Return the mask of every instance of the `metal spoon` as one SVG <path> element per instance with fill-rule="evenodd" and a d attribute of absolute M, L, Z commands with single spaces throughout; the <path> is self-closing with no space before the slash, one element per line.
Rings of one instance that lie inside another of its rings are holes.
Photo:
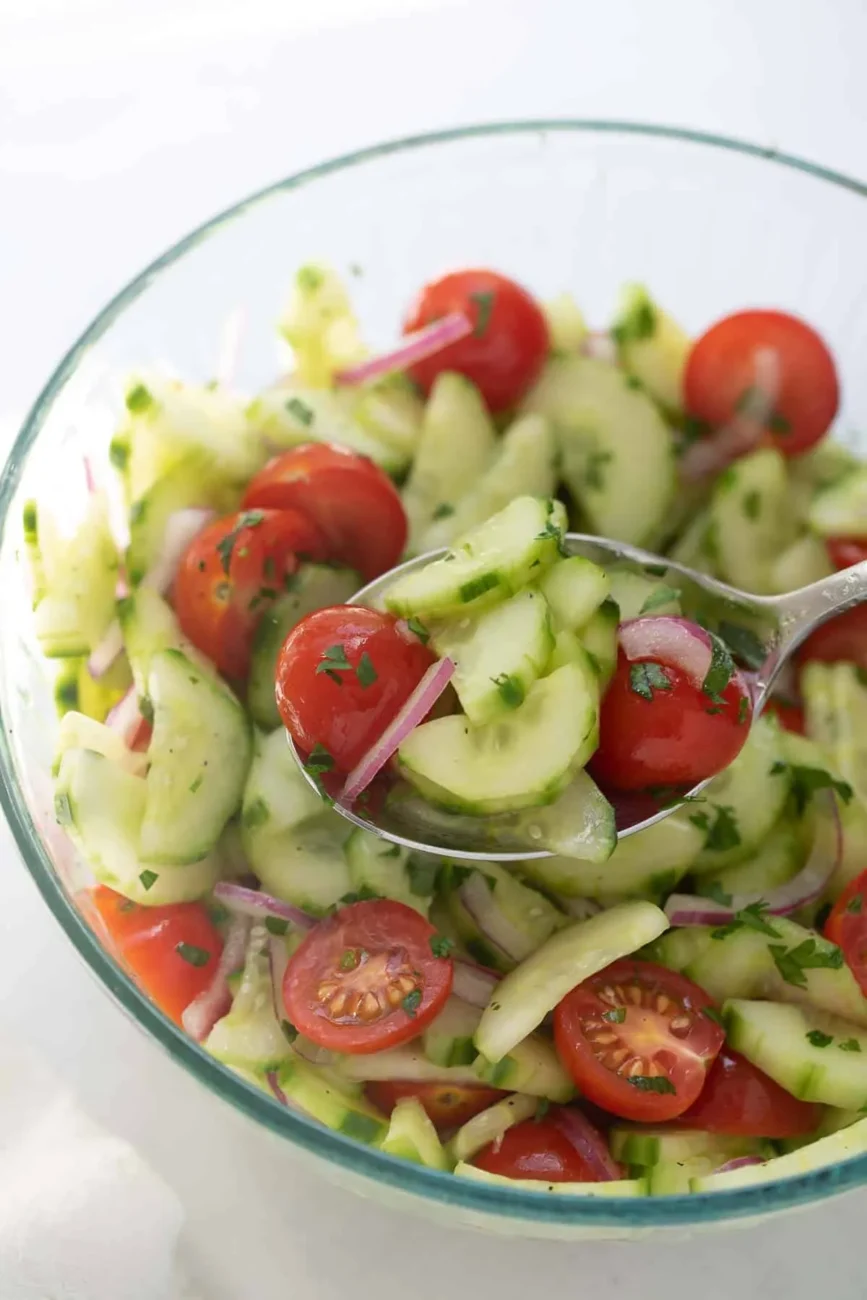
<path fill-rule="evenodd" d="M 566 549 L 611 569 L 615 567 L 676 584 L 685 612 L 721 635 L 740 662 L 749 670 L 755 720 L 760 715 L 777 677 L 800 643 L 819 625 L 867 599 L 867 560 L 791 593 L 774 596 L 754 596 L 670 560 L 623 543 L 587 535 L 569 533 L 565 539 Z M 375 816 L 362 809 L 335 804 L 336 811 L 354 825 L 374 832 L 383 839 L 414 851 L 474 861 L 514 861 L 548 858 L 558 853 L 580 858 L 580 844 L 563 849 L 568 836 L 560 825 L 558 847 L 538 847 L 546 838 L 545 823 L 568 807 L 568 793 L 549 808 L 481 818 L 449 813 L 435 808 L 406 786 L 392 793 Z M 605 791 L 615 810 L 618 837 L 627 837 L 660 821 L 709 784 L 707 780 L 663 803 L 657 795 Z M 350 603 L 382 608 L 386 591 L 396 579 L 446 555 L 444 549 L 421 555 L 384 574 L 358 592 Z M 315 777 L 308 773 L 290 738 L 289 745 L 308 782 L 318 790 Z"/>

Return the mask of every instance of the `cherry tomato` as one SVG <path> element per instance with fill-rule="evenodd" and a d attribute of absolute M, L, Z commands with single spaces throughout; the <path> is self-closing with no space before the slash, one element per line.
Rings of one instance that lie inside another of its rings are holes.
<path fill-rule="evenodd" d="M 867 995 L 867 869 L 847 885 L 836 901 L 824 927 L 824 935 L 841 948 L 847 964 L 863 992 Z"/>
<path fill-rule="evenodd" d="M 446 1130 L 457 1128 L 507 1095 L 504 1091 L 479 1085 L 461 1085 L 445 1083 L 429 1083 L 380 1081 L 367 1084 L 365 1091 L 369 1100 L 385 1114 L 390 1114 L 397 1102 L 409 1096 L 418 1099 L 437 1129 Z"/>
<path fill-rule="evenodd" d="M 426 393 L 442 371 L 456 371 L 470 379 L 480 390 L 490 411 L 497 413 L 516 405 L 539 376 L 549 350 L 549 335 L 544 315 L 532 297 L 517 283 L 490 270 L 465 270 L 448 274 L 426 285 L 411 308 L 404 325 L 404 333 L 411 333 L 451 312 L 462 312 L 474 323 L 473 333 L 410 368 L 410 375 Z"/>
<path fill-rule="evenodd" d="M 666 1121 L 682 1114 L 699 1097 L 709 1069 L 725 1041 L 722 1027 L 704 1011 L 713 1004 L 705 992 L 683 976 L 655 964 L 623 958 L 575 987 L 559 1004 L 554 1013 L 555 1042 L 561 1059 L 584 1097 L 622 1118 L 650 1122 Z"/>
<path fill-rule="evenodd" d="M 91 898 L 117 956 L 129 970 L 136 981 L 168 1017 L 180 1024 L 182 1011 L 211 984 L 222 950 L 222 940 L 202 903 L 192 902 L 156 907 L 143 907 L 100 885 L 91 892 Z"/>
<path fill-rule="evenodd" d="M 285 580 L 297 571 L 301 557 L 316 560 L 326 559 L 326 546 L 319 529 L 297 510 L 255 510 L 224 517 L 207 526 L 192 542 L 181 560 L 174 583 L 173 602 L 182 631 L 229 679 L 241 681 L 247 675 L 253 633 L 263 613 L 285 589 Z"/>
<path fill-rule="evenodd" d="M 281 717 L 297 747 L 307 755 L 318 745 L 326 750 L 336 770 L 349 772 L 395 717 L 435 658 L 430 650 L 391 615 L 359 606 L 341 606 L 320 609 L 302 619 L 289 633 L 277 661 L 276 696 Z"/>
<path fill-rule="evenodd" d="M 505 1177 L 553 1182 L 589 1182 L 604 1181 L 600 1171 L 605 1168 L 612 1177 L 618 1177 L 621 1171 L 611 1157 L 605 1140 L 579 1112 L 578 1116 L 581 1127 L 581 1142 L 578 1146 L 571 1137 L 564 1108 L 558 1107 L 551 1110 L 544 1118 L 527 1120 L 508 1129 L 501 1139 L 483 1148 L 471 1161 L 474 1165 L 490 1173 Z"/>
<path fill-rule="evenodd" d="M 824 623 L 809 636 L 797 652 L 798 663 L 816 660 L 830 663 L 847 661 L 867 670 L 867 605 L 862 604 Z"/>
<path fill-rule="evenodd" d="M 765 712 L 774 714 L 780 722 L 784 729 L 794 734 L 805 735 L 805 721 L 804 710 L 800 705 L 778 698 L 770 698 L 765 705 Z"/>
<path fill-rule="evenodd" d="M 129 748 L 135 752 L 147 752 L 151 741 L 153 732 L 153 724 L 145 718 L 140 717 L 130 735 L 128 741 Z"/>
<path fill-rule="evenodd" d="M 696 1102 L 677 1119 L 677 1128 L 692 1128 L 720 1134 L 750 1136 L 778 1139 L 801 1136 L 812 1132 L 819 1123 L 821 1107 L 798 1100 L 747 1060 L 724 1045 L 709 1071 L 702 1091 Z"/>
<path fill-rule="evenodd" d="M 371 461 L 344 448 L 327 444 L 306 444 L 278 456 L 250 481 L 243 500 L 246 508 L 298 509 L 311 519 L 328 542 L 328 558 L 359 571 L 368 582 L 395 566 L 401 557 L 407 539 L 407 521 L 397 489 L 385 473 Z"/>
<path fill-rule="evenodd" d="M 838 381 L 834 361 L 825 343 L 808 324 L 786 313 L 769 310 L 748 310 L 718 320 L 693 346 L 687 360 L 684 378 L 685 402 L 690 415 L 716 429 L 729 423 L 735 415 L 761 409 L 762 395 L 773 402 L 772 410 L 762 419 L 779 450 L 787 456 L 799 455 L 820 440 L 827 431 L 837 411 L 839 399 Z M 771 371 L 776 373 L 765 378 L 763 372 L 766 357 Z"/>
<path fill-rule="evenodd" d="M 826 547 L 830 561 L 838 571 L 867 560 L 867 540 L 852 538 L 831 538 L 826 541 Z"/>
<path fill-rule="evenodd" d="M 752 708 L 745 690 L 733 677 L 719 696 L 710 696 L 692 684 L 678 667 L 647 660 L 630 662 L 620 650 L 614 676 L 600 706 L 600 743 L 589 766 L 593 776 L 604 785 L 624 790 L 635 790 L 658 786 L 690 786 L 723 770 L 733 761 L 748 737 Z"/>
<path fill-rule="evenodd" d="M 287 1018 L 301 1033 L 319 1046 L 350 1054 L 366 1054 L 392 1047 L 417 1036 L 444 1006 L 453 983 L 453 963 L 449 957 L 436 957 L 431 946 L 437 930 L 414 909 L 393 900 L 379 899 L 352 904 L 317 923 L 289 961 L 282 986 Z"/>

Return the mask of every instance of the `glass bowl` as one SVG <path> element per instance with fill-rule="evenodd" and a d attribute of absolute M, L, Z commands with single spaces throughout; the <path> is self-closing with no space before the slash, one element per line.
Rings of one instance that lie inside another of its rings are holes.
<path fill-rule="evenodd" d="M 259 1125 L 342 1183 L 371 1196 L 439 1218 L 504 1234 L 562 1238 L 635 1237 L 753 1220 L 829 1197 L 867 1182 L 867 1155 L 777 1183 L 712 1194 L 643 1199 L 575 1198 L 488 1187 L 390 1158 L 286 1110 L 214 1060 L 163 1016 L 136 987 L 95 935 L 75 898 L 83 866 L 53 818 L 50 769 L 55 717 L 51 683 L 32 641 L 28 584 L 19 559 L 22 504 L 31 496 L 80 513 L 86 489 L 81 458 L 87 451 L 106 475 L 108 443 L 122 405 L 120 377 L 130 369 L 165 361 L 189 379 L 208 380 L 215 372 L 220 326 L 240 308 L 246 320 L 236 379 L 248 391 L 271 381 L 276 370 L 274 325 L 291 275 L 302 262 L 321 257 L 348 274 L 366 337 L 374 347 L 387 346 L 416 287 L 446 269 L 473 264 L 499 267 L 544 297 L 570 289 L 592 323 L 609 321 L 620 284 L 638 278 L 694 332 L 732 309 L 753 305 L 790 309 L 819 327 L 835 353 L 845 386 L 838 434 L 854 440 L 858 422 L 867 429 L 867 299 L 862 268 L 866 186 L 797 159 L 727 139 L 635 124 L 555 120 L 486 126 L 397 141 L 320 165 L 246 199 L 180 241 L 118 294 L 64 357 L 23 425 L 0 481 L 0 585 L 5 597 L 0 635 L 0 798 L 23 858 L 50 909 L 91 970 L 141 1028 L 199 1081 Z"/>

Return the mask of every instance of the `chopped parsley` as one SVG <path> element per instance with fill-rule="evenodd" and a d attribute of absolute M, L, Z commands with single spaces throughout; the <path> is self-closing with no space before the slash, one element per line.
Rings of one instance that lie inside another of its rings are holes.
<path fill-rule="evenodd" d="M 742 501 L 742 507 L 744 515 L 749 519 L 754 521 L 758 518 L 761 511 L 761 495 L 758 490 L 754 489 L 745 494 Z"/>
<path fill-rule="evenodd" d="M 676 1088 L 668 1078 L 660 1076 L 658 1077 L 642 1076 L 627 1077 L 628 1083 L 640 1091 L 662 1094 L 676 1094 Z"/>
<path fill-rule="evenodd" d="M 517 678 L 504 673 L 491 679 L 493 684 L 497 686 L 498 692 L 505 706 L 511 709 L 519 707 L 524 701 L 525 693 L 522 683 Z"/>
<path fill-rule="evenodd" d="M 716 806 L 715 820 L 711 824 L 709 814 L 703 811 L 689 817 L 690 822 L 706 832 L 705 848 L 721 852 L 741 845 L 741 838 L 733 808 L 729 806 Z"/>
<path fill-rule="evenodd" d="M 827 770 L 777 761 L 771 767 L 771 775 L 783 772 L 788 768 L 791 779 L 791 797 L 798 816 L 803 814 L 807 804 L 815 792 L 822 789 L 832 789 L 847 805 L 853 796 L 853 789 L 847 782 L 835 779 Z"/>
<path fill-rule="evenodd" d="M 202 785 L 204 775 L 201 771 L 190 785 L 189 789 L 190 793 L 196 793 Z"/>
<path fill-rule="evenodd" d="M 436 886 L 439 869 L 439 864 L 436 860 L 418 855 L 412 855 L 407 864 L 410 889 L 413 894 L 423 898 L 432 895 Z"/>
<path fill-rule="evenodd" d="M 856 915 L 862 913 L 863 904 L 862 895 L 859 893 L 853 896 L 846 905 L 845 910 L 848 913 L 854 914 Z"/>
<path fill-rule="evenodd" d="M 357 950 L 353 949 L 345 949 L 341 956 L 338 964 L 341 971 L 350 971 L 355 969 L 359 963 L 359 955 Z"/>
<path fill-rule="evenodd" d="M 415 1017 L 418 1008 L 422 999 L 422 992 L 418 989 L 413 989 L 402 999 L 401 1006 L 408 1016 Z"/>
<path fill-rule="evenodd" d="M 705 896 L 723 906 L 730 906 L 732 902 L 732 895 L 724 891 L 719 883 L 715 881 L 706 887 L 705 892 Z"/>
<path fill-rule="evenodd" d="M 135 414 L 145 411 L 153 404 L 154 400 L 152 394 L 143 384 L 138 384 L 126 392 L 125 399 L 125 404 L 128 411 Z"/>
<path fill-rule="evenodd" d="M 662 666 L 654 662 L 648 661 L 635 663 L 630 666 L 630 686 L 632 691 L 647 700 L 652 701 L 654 690 L 672 690 L 671 680 Z"/>
<path fill-rule="evenodd" d="M 258 527 L 265 517 L 261 510 L 250 510 L 241 514 L 235 527 L 218 542 L 216 548 L 219 555 L 223 572 L 228 574 L 234 549 L 240 533 L 246 528 Z"/>
<path fill-rule="evenodd" d="M 629 310 L 611 330 L 612 337 L 620 345 L 641 341 L 652 337 L 655 332 L 657 320 L 656 310 L 645 293 L 638 294 Z"/>
<path fill-rule="evenodd" d="M 427 644 L 430 639 L 430 634 L 421 622 L 414 616 L 407 620 L 406 626 L 423 644 Z"/>
<path fill-rule="evenodd" d="M 447 958 L 455 945 L 453 940 L 447 936 L 435 935 L 430 938 L 430 948 L 433 955 L 438 958 Z"/>
<path fill-rule="evenodd" d="M 285 409 L 300 423 L 306 427 L 312 426 L 315 416 L 314 409 L 295 395 L 285 402 Z"/>
<path fill-rule="evenodd" d="M 788 419 L 778 412 L 774 410 L 768 419 L 767 424 L 770 431 L 776 434 L 785 436 L 791 432 L 791 425 Z"/>
<path fill-rule="evenodd" d="M 657 609 L 680 599 L 680 590 L 667 585 L 663 584 L 654 589 L 646 598 L 639 612 L 639 616 L 643 616 Z"/>
<path fill-rule="evenodd" d="M 717 705 L 724 705 L 723 693 L 735 672 L 735 666 L 730 652 L 724 641 L 713 633 L 709 633 L 711 640 L 711 663 L 702 685 L 702 691 Z"/>
<path fill-rule="evenodd" d="M 859 1041 L 855 1038 L 850 1038 L 841 1041 L 838 1045 L 839 1050 L 850 1052 L 861 1052 L 861 1046 Z"/>
<path fill-rule="evenodd" d="M 336 644 L 326 649 L 315 669 L 316 675 L 323 673 L 339 685 L 343 685 L 339 673 L 351 670 L 352 666 L 346 656 L 344 644 Z"/>
<path fill-rule="evenodd" d="M 241 818 L 242 826 L 247 829 L 253 829 L 265 824 L 269 820 L 270 812 L 267 804 L 260 796 L 243 807 Z"/>
<path fill-rule="evenodd" d="M 321 744 L 317 744 L 313 749 L 304 765 L 307 772 L 314 780 L 319 790 L 320 796 L 327 802 L 333 802 L 325 789 L 321 779 L 323 774 L 330 772 L 334 769 L 335 761 L 333 757 Z"/>
<path fill-rule="evenodd" d="M 265 918 L 265 927 L 269 933 L 278 936 L 286 935 L 288 928 L 288 921 L 282 918 L 270 915 Z"/>
<path fill-rule="evenodd" d="M 292 1023 L 285 1019 L 280 1022 L 281 1030 L 290 1044 L 294 1042 L 298 1036 L 298 1031 Z"/>
<path fill-rule="evenodd" d="M 444 501 L 437 506 L 433 514 L 433 520 L 438 520 L 452 516 L 455 513 L 454 506 Z"/>
<path fill-rule="evenodd" d="M 139 875 L 139 879 L 145 891 L 149 891 L 159 878 L 158 873 L 146 868 Z"/>
<path fill-rule="evenodd" d="M 817 1029 L 809 1031 L 806 1035 L 806 1039 L 816 1048 L 824 1048 L 830 1045 L 833 1041 L 833 1036 L 825 1033 Z"/>
<path fill-rule="evenodd" d="M 381 897 L 378 893 L 366 885 L 362 885 L 358 890 L 349 892 L 341 897 L 335 907 L 347 906 L 359 902 L 375 900 Z"/>
<path fill-rule="evenodd" d="M 739 702 L 738 708 L 737 721 L 738 725 L 743 725 L 747 720 L 749 712 L 749 701 L 746 696 L 742 696 Z"/>
<path fill-rule="evenodd" d="M 558 551 L 564 556 L 568 555 L 564 547 L 562 531 L 560 527 L 550 519 L 549 519 L 542 531 L 536 535 L 534 540 L 544 541 L 549 540 L 553 540 L 557 543 Z"/>
<path fill-rule="evenodd" d="M 626 1011 L 625 1007 L 616 1007 L 602 1013 L 602 1019 L 612 1023 L 621 1024 L 625 1021 L 626 1015 Z"/>
<path fill-rule="evenodd" d="M 711 934 L 711 939 L 722 939 L 739 930 L 745 928 L 764 934 L 776 939 L 780 938 L 779 931 L 773 928 L 766 918 L 769 904 L 760 900 L 747 906 L 736 913 L 731 921 L 725 925 L 713 930 Z"/>
<path fill-rule="evenodd" d="M 844 964 L 843 951 L 835 946 L 819 947 L 815 938 L 808 938 L 792 949 L 786 949 L 784 945 L 769 945 L 769 949 L 779 973 L 784 980 L 796 987 L 807 988 L 807 980 L 804 972 L 809 969 L 840 969 Z"/>
<path fill-rule="evenodd" d="M 584 483 L 587 488 L 600 491 L 605 488 L 605 478 L 603 472 L 604 467 L 613 459 L 613 455 L 610 451 L 600 450 L 595 450 L 588 455 L 584 471 Z"/>
<path fill-rule="evenodd" d="M 401 851 L 399 844 L 394 844 L 391 848 L 382 852 L 378 856 L 385 858 L 395 858 L 399 856 Z"/>
<path fill-rule="evenodd" d="M 472 336 L 479 338 L 484 337 L 489 326 L 496 295 L 493 290 L 471 292 L 469 296 L 478 308 Z"/>
<path fill-rule="evenodd" d="M 65 793 L 56 793 L 54 799 L 54 806 L 55 818 L 58 824 L 62 826 L 71 825 L 73 820 L 71 808 L 68 797 Z"/>
<path fill-rule="evenodd" d="M 175 946 L 175 950 L 182 959 L 192 966 L 201 968 L 208 964 L 211 959 L 212 954 L 207 950 L 198 946 L 184 942 L 180 942 Z"/>
<path fill-rule="evenodd" d="M 750 629 L 727 621 L 722 621 L 719 626 L 719 634 L 728 646 L 734 656 L 749 668 L 756 669 L 761 667 L 767 656 L 765 648 L 757 634 Z"/>
<path fill-rule="evenodd" d="M 378 675 L 370 658 L 367 652 L 363 652 L 355 671 L 356 677 L 362 689 L 366 689 L 378 680 Z"/>
<path fill-rule="evenodd" d="M 551 1104 L 548 1098 L 543 1097 L 538 1100 L 534 1116 L 534 1122 L 539 1123 L 545 1118 L 548 1113 Z"/>

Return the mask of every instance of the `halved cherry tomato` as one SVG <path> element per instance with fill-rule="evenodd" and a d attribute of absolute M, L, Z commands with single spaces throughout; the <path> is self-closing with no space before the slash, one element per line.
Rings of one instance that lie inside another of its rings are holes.
<path fill-rule="evenodd" d="M 281 717 L 297 747 L 307 756 L 317 745 L 325 749 L 335 770 L 349 772 L 395 717 L 435 658 L 430 650 L 391 615 L 360 606 L 328 606 L 303 618 L 288 635 L 279 656 L 276 678 L 276 698 Z"/>
<path fill-rule="evenodd" d="M 147 752 L 152 738 L 153 731 L 153 727 L 152 723 L 143 717 L 140 717 L 133 730 L 129 738 L 128 743 L 130 749 L 135 752 Z"/>
<path fill-rule="evenodd" d="M 181 1023 L 182 1012 L 212 981 L 222 950 L 222 940 L 204 906 L 198 901 L 150 908 L 141 906 L 100 885 L 91 892 L 91 898 L 117 956 L 128 968 L 138 984 L 150 995 L 164 1013 L 177 1023 Z"/>
<path fill-rule="evenodd" d="M 554 1013 L 555 1041 L 560 1058 L 584 1096 L 603 1108 L 626 1119 L 656 1122 L 678 1117 L 692 1105 L 703 1088 L 708 1071 L 725 1040 L 722 1026 L 704 1012 L 713 1004 L 705 992 L 683 976 L 655 964 L 623 958 L 574 988 L 559 1004 Z"/>
<path fill-rule="evenodd" d="M 582 1139 L 580 1147 L 571 1137 L 565 1114 L 566 1108 L 556 1107 L 541 1119 L 530 1119 L 508 1129 L 500 1140 L 483 1148 L 471 1161 L 474 1165 L 490 1173 L 505 1177 L 553 1182 L 589 1182 L 604 1181 L 599 1171 L 606 1168 L 611 1177 L 618 1177 L 621 1171 L 611 1157 L 604 1137 L 579 1113 Z"/>
<path fill-rule="evenodd" d="M 862 604 L 824 623 L 809 636 L 796 653 L 799 664 L 814 660 L 831 663 L 844 661 L 853 663 L 867 671 L 867 605 Z"/>
<path fill-rule="evenodd" d="M 298 509 L 313 521 L 327 541 L 329 559 L 355 569 L 369 582 L 398 563 L 407 540 L 407 522 L 399 495 L 389 477 L 368 459 L 336 445 L 307 443 L 276 457 L 250 481 L 243 500 L 246 508 Z"/>
<path fill-rule="evenodd" d="M 772 697 L 765 703 L 765 712 L 774 714 L 780 722 L 784 729 L 794 734 L 805 735 L 805 720 L 804 711 L 801 706 L 777 697 Z"/>
<path fill-rule="evenodd" d="M 451 312 L 462 312 L 474 323 L 473 333 L 410 368 L 410 374 L 426 393 L 442 371 L 457 371 L 477 385 L 489 409 L 496 413 L 515 406 L 539 375 L 550 347 L 548 330 L 544 315 L 534 299 L 517 283 L 493 271 L 480 269 L 471 269 L 448 274 L 424 287 L 406 318 L 403 332 L 410 333 Z"/>
<path fill-rule="evenodd" d="M 378 899 L 350 904 L 317 924 L 289 960 L 282 987 L 287 1017 L 299 1032 L 321 1047 L 352 1054 L 366 1054 L 395 1046 L 417 1036 L 442 1008 L 454 982 L 452 959 L 435 955 L 431 945 L 437 930 L 414 909 L 393 900 Z"/>
<path fill-rule="evenodd" d="M 261 616 L 285 589 L 285 580 L 296 572 L 302 557 L 318 561 L 326 558 L 326 543 L 317 527 L 300 511 L 255 509 L 224 517 L 207 526 L 191 543 L 181 561 L 174 583 L 173 602 L 182 631 L 230 680 L 242 680 L 247 675 L 252 638 Z"/>
<path fill-rule="evenodd" d="M 835 364 L 826 344 L 808 324 L 784 312 L 767 310 L 742 311 L 718 321 L 696 341 L 688 357 L 684 377 L 685 402 L 690 415 L 714 428 L 727 425 L 737 413 L 762 412 L 762 420 L 783 455 L 800 455 L 825 435 L 836 413 L 840 396 Z M 768 415 L 763 414 L 762 399 L 772 404 Z"/>
<path fill-rule="evenodd" d="M 867 869 L 846 886 L 836 901 L 824 927 L 824 935 L 841 948 L 847 964 L 863 992 L 867 997 Z"/>
<path fill-rule="evenodd" d="M 702 1091 L 696 1102 L 677 1119 L 676 1128 L 692 1128 L 720 1134 L 750 1136 L 778 1139 L 801 1136 L 812 1132 L 818 1124 L 821 1113 L 820 1106 L 798 1100 L 746 1059 L 724 1045 L 709 1071 Z"/>
<path fill-rule="evenodd" d="M 862 539 L 848 538 L 827 538 L 826 547 L 831 563 L 839 570 L 855 565 L 867 559 L 867 541 Z"/>
<path fill-rule="evenodd" d="M 600 707 L 600 743 L 589 766 L 594 777 L 604 785 L 624 790 L 637 790 L 657 786 L 690 786 L 721 771 L 734 760 L 748 737 L 752 709 L 745 689 L 733 678 L 719 695 L 708 695 L 691 683 L 680 668 L 650 660 L 629 662 L 622 651 L 618 654 L 617 669 Z"/>
<path fill-rule="evenodd" d="M 457 1128 L 507 1095 L 504 1091 L 479 1085 L 461 1085 L 445 1083 L 431 1083 L 378 1081 L 367 1084 L 365 1091 L 369 1100 L 385 1114 L 390 1114 L 397 1102 L 407 1097 L 417 1098 L 438 1130 L 447 1130 Z"/>

